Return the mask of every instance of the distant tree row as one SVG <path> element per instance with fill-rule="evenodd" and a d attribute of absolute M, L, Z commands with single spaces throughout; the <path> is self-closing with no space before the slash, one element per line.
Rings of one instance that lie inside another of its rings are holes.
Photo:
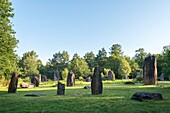
<path fill-rule="evenodd" d="M 143 66 L 143 62 L 145 58 L 152 55 L 151 53 L 145 53 L 144 48 L 140 48 L 134 52 L 136 52 L 135 57 L 131 58 L 130 57 L 123 55 L 123 53 L 122 48 L 120 44 L 113 44 L 111 47 L 108 56 L 106 51 L 103 47 L 102 49 L 98 51 L 97 55 L 96 55 L 91 51 L 92 52 L 88 52 L 81 58 L 76 52 L 73 56 L 71 60 L 69 60 L 70 56 L 68 52 L 66 51 L 58 52 L 53 55 L 53 58 L 49 59 L 49 61 L 45 64 L 47 65 L 42 65 L 41 59 L 37 59 L 38 55 L 33 51 L 25 53 L 22 58 L 21 58 L 18 66 L 23 75 L 28 75 L 37 74 L 39 73 L 43 75 L 47 75 L 49 79 L 53 79 L 53 75 L 55 70 L 58 70 L 63 77 L 63 79 L 65 79 L 67 75 L 68 72 L 74 72 L 76 76 L 76 78 L 82 77 L 84 78 L 93 74 L 93 70 L 96 66 L 100 67 L 102 75 L 107 75 L 106 71 L 104 70 L 111 70 L 114 72 L 116 79 L 121 79 L 124 75 L 134 77 L 137 75 L 136 70 L 142 70 Z M 156 54 L 157 60 L 158 75 L 160 76 L 163 72 L 167 80 L 170 73 L 170 69 L 167 67 L 170 66 L 170 46 L 165 46 L 162 53 L 160 54 Z"/>

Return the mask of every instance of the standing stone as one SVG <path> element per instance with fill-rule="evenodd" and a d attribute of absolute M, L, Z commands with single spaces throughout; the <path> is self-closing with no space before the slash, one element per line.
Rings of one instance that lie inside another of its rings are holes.
<path fill-rule="evenodd" d="M 15 71 L 12 75 L 10 83 L 8 89 L 8 93 L 16 93 L 17 89 L 18 81 L 18 76 L 16 72 Z"/>
<path fill-rule="evenodd" d="M 162 73 L 159 78 L 160 81 L 164 81 L 164 74 Z"/>
<path fill-rule="evenodd" d="M 123 78 L 124 79 L 126 80 L 129 79 L 127 75 L 124 75 Z"/>
<path fill-rule="evenodd" d="M 145 57 L 143 69 L 143 74 L 144 84 L 147 85 L 157 85 L 157 68 L 156 57 L 154 56 L 150 56 L 146 58 Z"/>
<path fill-rule="evenodd" d="M 60 73 L 57 69 L 54 73 L 54 81 L 56 81 L 60 80 Z"/>
<path fill-rule="evenodd" d="M 91 87 L 91 91 L 93 95 L 95 95 L 102 94 L 103 84 L 102 83 L 100 71 L 98 67 L 96 67 L 94 71 L 94 73 L 92 77 Z"/>
<path fill-rule="evenodd" d="M 31 79 L 31 83 L 32 83 L 36 86 L 34 87 L 39 87 L 39 78 L 35 76 L 35 77 Z"/>
<path fill-rule="evenodd" d="M 43 75 L 42 74 L 41 80 L 42 82 L 46 82 L 47 80 L 47 76 Z"/>
<path fill-rule="evenodd" d="M 41 80 L 41 74 L 37 74 L 36 76 L 38 79 L 40 84 Z"/>
<path fill-rule="evenodd" d="M 62 83 L 58 81 L 57 90 L 57 95 L 64 95 L 65 91 L 65 84 L 62 84 Z"/>
<path fill-rule="evenodd" d="M 67 86 L 74 86 L 75 84 L 75 74 L 73 72 L 69 72 L 71 73 L 68 73 L 67 80 Z"/>
<path fill-rule="evenodd" d="M 114 76 L 113 72 L 110 70 L 109 69 L 108 76 L 108 80 L 114 80 L 115 79 Z"/>
<path fill-rule="evenodd" d="M 90 76 L 89 76 L 84 80 L 87 82 L 91 82 L 91 80 L 92 80 Z"/>

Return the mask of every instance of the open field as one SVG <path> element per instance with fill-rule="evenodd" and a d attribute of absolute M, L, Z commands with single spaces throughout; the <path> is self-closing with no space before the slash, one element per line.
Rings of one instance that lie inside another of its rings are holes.
<path fill-rule="evenodd" d="M 104 81 L 103 95 L 91 95 L 91 89 L 83 89 L 83 87 L 91 84 L 89 83 L 81 82 L 77 82 L 76 86 L 72 87 L 66 87 L 65 96 L 57 96 L 56 87 L 50 87 L 57 82 L 45 83 L 41 84 L 40 87 L 36 88 L 23 89 L 19 88 L 18 89 L 16 94 L 7 94 L 7 88 L 0 88 L 0 113 L 4 112 L 5 113 L 30 113 L 34 112 L 39 113 L 106 113 L 104 112 L 111 113 L 170 113 L 170 82 L 162 82 L 155 86 L 150 85 L 146 86 L 141 83 L 137 83 L 136 85 L 125 85 L 121 82 Z M 162 93 L 164 99 L 161 101 L 155 101 L 141 102 L 130 99 L 132 95 L 136 92 L 145 92 L 153 92 Z M 29 97 L 23 96 L 26 94 L 45 94 L 45 96 L 35 97 Z"/>

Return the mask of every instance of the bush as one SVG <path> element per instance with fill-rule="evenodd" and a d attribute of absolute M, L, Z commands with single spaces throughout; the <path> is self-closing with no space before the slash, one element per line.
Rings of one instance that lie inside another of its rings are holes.
<path fill-rule="evenodd" d="M 6 80 L 4 76 L 0 75 L 0 86 L 8 86 L 10 82 L 10 80 Z"/>
<path fill-rule="evenodd" d="M 65 69 L 61 72 L 63 80 L 66 80 L 68 75 L 68 71 L 69 72 L 67 68 L 63 68 Z"/>
<path fill-rule="evenodd" d="M 79 81 L 84 81 L 84 79 L 81 75 L 79 78 Z"/>

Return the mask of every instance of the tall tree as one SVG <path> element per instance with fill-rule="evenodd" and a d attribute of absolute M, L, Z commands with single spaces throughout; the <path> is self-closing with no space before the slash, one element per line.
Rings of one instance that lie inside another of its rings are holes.
<path fill-rule="evenodd" d="M 136 53 L 134 57 L 134 60 L 138 63 L 140 68 L 142 69 L 143 67 L 143 63 L 145 58 L 147 54 L 144 50 L 144 48 L 140 48 L 134 52 L 136 52 Z"/>
<path fill-rule="evenodd" d="M 77 55 L 79 54 L 74 54 L 73 58 L 70 63 L 70 70 L 74 72 L 76 77 L 77 78 L 81 77 L 85 77 L 89 75 L 90 73 L 91 75 L 90 70 L 87 63 L 86 62 L 83 58 L 79 58 L 81 57 Z"/>
<path fill-rule="evenodd" d="M 127 61 L 129 64 L 131 69 L 131 73 L 129 74 L 133 77 L 136 77 L 137 76 L 136 71 L 137 70 L 139 70 L 139 66 L 137 62 L 134 61 L 136 60 L 129 58 L 131 57 L 125 56 L 124 56 Z"/>
<path fill-rule="evenodd" d="M 60 73 L 63 69 L 64 71 L 64 68 L 68 68 L 69 59 L 69 55 L 67 51 L 63 51 L 61 54 L 60 50 L 58 53 L 53 54 L 53 58 L 51 59 L 50 60 L 51 65 L 53 66 L 53 70 L 57 70 L 56 69 L 60 71 Z"/>
<path fill-rule="evenodd" d="M 94 69 L 95 63 L 94 65 L 95 56 L 93 52 L 91 51 L 92 52 L 87 52 L 84 57 L 85 61 L 87 62 L 90 69 L 92 72 L 93 67 Z"/>
<path fill-rule="evenodd" d="M 103 47 L 102 49 L 98 51 L 98 53 L 95 58 L 95 62 L 97 65 L 97 67 L 98 65 L 103 72 L 104 69 L 106 64 L 107 58 L 107 53 L 105 49 Z"/>
<path fill-rule="evenodd" d="M 121 59 L 119 70 L 119 72 L 121 76 L 128 75 L 131 73 L 131 69 L 129 64 L 125 58 L 123 56 Z"/>
<path fill-rule="evenodd" d="M 13 9 L 12 7 L 12 3 L 8 0 L 0 0 L 0 75 L 8 78 L 7 76 L 11 74 L 12 72 L 17 71 L 17 63 L 18 59 L 16 53 L 15 54 L 15 49 L 18 43 L 18 41 L 15 37 L 15 31 L 12 29 L 13 25 L 10 19 L 14 17 Z"/>
<path fill-rule="evenodd" d="M 166 46 L 164 46 L 163 49 L 164 49 L 163 54 L 163 58 L 162 71 L 165 77 L 165 79 L 169 79 L 170 73 L 170 68 L 169 70 L 170 64 L 170 45 Z"/>
<path fill-rule="evenodd" d="M 122 56 L 123 55 L 122 48 L 120 44 L 113 44 L 111 48 L 110 47 L 110 52 L 111 56 L 118 57 Z"/>
<path fill-rule="evenodd" d="M 38 59 L 37 60 L 38 56 L 35 51 L 32 51 L 24 53 L 22 58 L 20 62 L 20 66 L 22 69 L 23 74 L 25 75 L 29 75 L 38 74 L 39 73 L 38 68 L 39 65 L 41 61 Z"/>

